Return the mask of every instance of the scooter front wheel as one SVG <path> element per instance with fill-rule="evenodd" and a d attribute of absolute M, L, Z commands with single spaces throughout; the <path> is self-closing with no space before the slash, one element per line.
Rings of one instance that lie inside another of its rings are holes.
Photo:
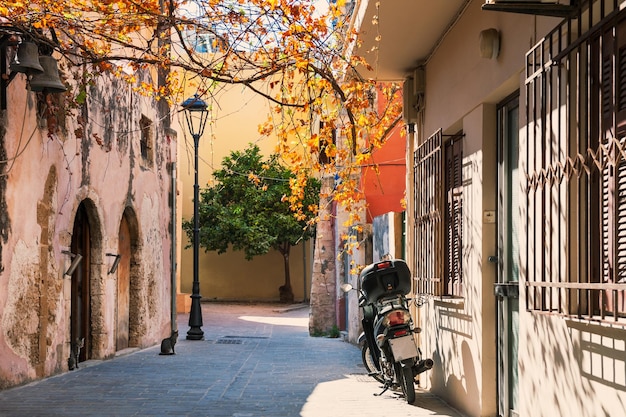
<path fill-rule="evenodd" d="M 408 360 L 403 363 L 399 362 L 394 362 L 394 368 L 396 375 L 406 399 L 407 403 L 412 404 L 415 402 L 416 398 L 413 373 L 411 365 L 412 361 Z"/>
<path fill-rule="evenodd" d="M 365 367 L 369 375 L 371 376 L 379 382 L 384 382 L 384 381 L 376 363 L 370 351 L 368 344 L 364 343 L 362 347 L 362 360 Z"/>

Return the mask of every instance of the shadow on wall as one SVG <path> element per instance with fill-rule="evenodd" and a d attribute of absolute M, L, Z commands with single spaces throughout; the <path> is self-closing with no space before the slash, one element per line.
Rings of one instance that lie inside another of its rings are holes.
<path fill-rule="evenodd" d="M 593 416 L 624 416 L 623 411 L 626 407 L 626 332 L 623 328 L 611 327 L 604 323 L 596 323 L 565 319 L 561 316 L 536 315 L 532 329 L 532 336 L 537 342 L 525 344 L 528 358 L 519 362 L 521 379 L 533 383 L 525 387 L 524 397 L 519 398 L 524 402 L 525 409 L 544 416 L 543 410 L 559 410 L 562 415 Z M 542 364 L 546 366 L 531 366 L 527 364 Z"/>
<path fill-rule="evenodd" d="M 456 374 L 452 373 L 446 378 L 446 372 L 443 371 L 451 366 L 445 366 L 437 350 L 433 357 L 434 365 L 431 372 L 431 382 L 433 389 L 437 391 L 437 395 L 441 397 L 445 401 L 469 415 L 480 415 L 480 393 L 478 389 L 478 384 L 476 371 L 472 354 L 467 341 L 461 342 L 461 354 L 457 356 L 462 359 L 462 372 Z"/>
<path fill-rule="evenodd" d="M 476 370 L 474 366 L 474 359 L 467 342 L 463 341 L 461 345 L 461 355 L 463 366 L 463 374 L 458 376 L 452 375 L 448 378 L 447 385 L 449 391 L 456 393 L 464 393 L 464 397 L 466 398 L 464 411 L 470 415 L 480 415 L 481 408 L 480 399 L 481 395 L 478 389 L 478 384 Z"/>
<path fill-rule="evenodd" d="M 576 362 L 578 363 L 581 379 L 589 383 L 590 387 L 585 389 L 591 397 L 595 397 L 597 394 L 590 383 L 597 383 L 622 393 L 626 392 L 626 329 L 604 326 L 594 323 L 590 323 L 568 320 L 566 324 L 574 349 Z M 626 405 L 620 397 L 613 401 L 605 396 L 606 402 L 602 401 L 602 410 L 605 415 L 614 415 L 615 409 L 626 410 Z"/>
<path fill-rule="evenodd" d="M 626 329 L 606 327 L 594 324 L 568 320 L 567 325 L 575 350 L 578 354 L 576 358 L 580 366 L 581 376 L 590 380 L 620 391 L 626 391 Z"/>

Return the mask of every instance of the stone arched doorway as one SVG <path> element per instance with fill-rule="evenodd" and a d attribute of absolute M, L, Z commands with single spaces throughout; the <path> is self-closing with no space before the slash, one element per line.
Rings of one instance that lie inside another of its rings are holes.
<path fill-rule="evenodd" d="M 103 294 L 99 284 L 100 280 L 100 271 L 98 267 L 102 262 L 101 250 L 102 244 L 100 225 L 93 202 L 86 200 L 81 202 L 76 212 L 71 241 L 71 252 L 83 258 L 71 275 L 70 339 L 72 343 L 84 337 L 84 345 L 80 352 L 78 362 L 102 356 L 103 336 L 101 307 Z"/>
<path fill-rule="evenodd" d="M 118 234 L 118 252 L 119 260 L 116 272 L 117 286 L 116 325 L 116 350 L 119 351 L 129 347 L 139 346 L 139 333 L 140 301 L 138 294 L 137 264 L 138 230 L 136 218 L 131 208 L 126 208 L 121 219 Z"/>
<path fill-rule="evenodd" d="M 70 317 L 71 329 L 71 340 L 73 343 L 79 339 L 84 338 L 84 346 L 80 353 L 79 362 L 84 361 L 90 357 L 91 345 L 91 327 L 90 323 L 91 317 L 90 299 L 91 295 L 90 286 L 90 276 L 91 230 L 85 206 L 82 202 L 77 211 L 74 223 L 71 246 L 71 253 L 82 256 L 82 260 L 74 271 L 71 276 L 71 313 Z"/>

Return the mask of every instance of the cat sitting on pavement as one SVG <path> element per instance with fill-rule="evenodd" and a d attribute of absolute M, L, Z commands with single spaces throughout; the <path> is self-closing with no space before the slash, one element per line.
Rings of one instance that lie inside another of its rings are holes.
<path fill-rule="evenodd" d="M 84 346 L 84 338 L 78 338 L 71 344 L 70 349 L 70 355 L 68 359 L 68 369 L 70 370 L 79 369 L 78 363 L 79 361 L 80 351 Z"/>
<path fill-rule="evenodd" d="M 161 350 L 160 355 L 174 355 L 175 353 L 174 347 L 177 341 L 178 333 L 177 329 L 171 333 L 170 337 L 163 339 L 161 343 Z"/>

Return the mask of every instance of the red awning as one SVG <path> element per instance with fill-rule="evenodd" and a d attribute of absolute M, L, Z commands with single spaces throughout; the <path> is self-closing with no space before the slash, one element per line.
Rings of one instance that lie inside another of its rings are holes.
<path fill-rule="evenodd" d="M 405 138 L 401 136 L 399 130 L 388 138 L 382 148 L 374 150 L 368 164 L 363 166 L 362 173 L 361 185 L 365 195 L 367 204 L 367 222 L 371 223 L 373 218 L 389 212 L 404 212 L 403 201 L 405 196 L 406 178 L 405 143 Z"/>

